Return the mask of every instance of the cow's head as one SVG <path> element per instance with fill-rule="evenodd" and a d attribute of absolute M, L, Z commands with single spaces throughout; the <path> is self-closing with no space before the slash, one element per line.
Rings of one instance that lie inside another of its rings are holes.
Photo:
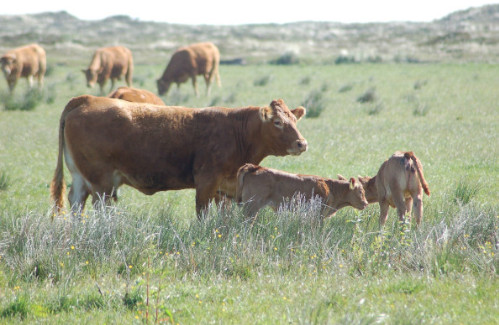
<path fill-rule="evenodd" d="M 17 56 L 13 55 L 6 54 L 0 58 L 1 68 L 5 75 L 8 76 L 10 75 L 16 63 L 16 57 Z"/>
<path fill-rule="evenodd" d="M 167 93 L 170 87 L 171 83 L 171 81 L 166 81 L 160 78 L 157 81 L 158 94 L 161 96 Z"/>
<path fill-rule="evenodd" d="M 349 191 L 348 196 L 349 200 L 348 200 L 353 207 L 357 209 L 362 210 L 368 205 L 368 202 L 365 196 L 365 193 L 364 188 L 360 182 L 361 181 L 359 181 L 352 177 L 349 181 Z"/>
<path fill-rule="evenodd" d="M 271 150 L 273 155 L 281 156 L 288 155 L 299 155 L 307 150 L 307 142 L 297 128 L 296 124 L 298 120 L 306 114 L 306 110 L 301 106 L 293 110 L 289 110 L 283 100 L 281 99 L 272 101 L 269 107 L 262 107 L 259 112 L 260 118 L 263 122 L 262 137 L 265 144 Z"/>
<path fill-rule="evenodd" d="M 87 69 L 82 69 L 82 71 L 85 75 L 87 82 L 87 87 L 89 88 L 93 88 L 93 87 L 97 81 L 98 77 L 98 71 L 94 69 L 89 68 Z"/>

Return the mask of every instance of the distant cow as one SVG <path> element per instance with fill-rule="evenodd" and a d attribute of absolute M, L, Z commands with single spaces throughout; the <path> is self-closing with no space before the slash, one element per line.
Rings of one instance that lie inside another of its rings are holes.
<path fill-rule="evenodd" d="M 219 88 L 221 84 L 219 73 L 219 68 L 220 56 L 218 48 L 212 43 L 208 42 L 204 43 L 198 43 L 177 49 L 171 58 L 161 78 L 157 80 L 158 94 L 163 95 L 167 93 L 173 81 L 179 87 L 180 83 L 186 82 L 191 77 L 196 96 L 198 96 L 198 90 L 196 80 L 196 75 L 203 75 L 206 83 L 207 94 L 209 94 L 212 78 L 216 77 Z"/>
<path fill-rule="evenodd" d="M 72 185 L 69 195 L 70 206 L 75 212 L 83 207 L 88 196 L 92 194 L 94 203 L 100 198 L 116 198 L 116 190 L 124 183 L 148 195 L 160 191 L 196 188 L 196 209 L 199 216 L 218 192 L 229 197 L 235 197 L 237 169 L 247 162 L 258 163 L 267 156 L 298 155 L 307 150 L 307 143 L 296 127 L 296 121 L 305 115 L 305 108 L 299 107 L 290 111 L 282 100 L 275 100 L 267 107 L 249 107 L 236 109 L 216 107 L 199 109 L 126 102 L 122 100 L 86 95 L 71 99 L 60 117 L 58 162 L 51 185 L 51 195 L 58 209 L 62 209 L 65 186 L 63 179 L 63 154 L 72 177 Z"/>
<path fill-rule="evenodd" d="M 368 205 L 364 193 L 363 186 L 352 177 L 349 181 L 339 180 L 335 180 L 312 175 L 306 175 L 294 174 L 275 169 L 267 168 L 250 164 L 246 164 L 239 169 L 237 177 L 237 201 L 245 203 L 245 208 L 246 212 L 249 216 L 254 217 L 262 207 L 269 205 L 275 210 L 282 204 L 297 194 L 303 195 L 307 201 L 316 196 L 321 197 L 323 205 L 322 214 L 327 217 L 332 215 L 338 210 L 344 207 L 349 206 L 362 210 Z"/>
<path fill-rule="evenodd" d="M 86 77 L 88 87 L 91 88 L 97 83 L 99 84 L 101 94 L 105 93 L 103 89 L 107 81 L 111 78 L 111 90 L 114 89 L 115 80 L 120 80 L 124 76 L 128 86 L 132 86 L 133 64 L 133 60 L 131 51 L 123 46 L 115 46 L 113 47 L 109 47 L 97 49 L 94 54 L 91 62 L 88 68 L 82 70 Z"/>
<path fill-rule="evenodd" d="M 159 105 L 166 105 L 161 99 L 151 92 L 147 90 L 128 87 L 120 87 L 108 96 L 110 98 L 115 98 L 125 100 L 131 102 L 143 103 L 147 103 Z"/>
<path fill-rule="evenodd" d="M 422 203 L 423 190 L 429 197 L 430 193 L 428 185 L 424 177 L 423 168 L 419 159 L 415 156 L 413 152 L 403 152 L 397 151 L 387 160 L 382 164 L 376 176 L 372 177 L 358 177 L 364 187 L 367 199 L 369 203 L 379 202 L 380 208 L 380 213 L 379 222 L 382 227 L 385 223 L 388 215 L 389 206 L 396 207 L 399 220 L 403 221 L 406 213 L 410 216 L 413 205 L 417 224 L 421 223 L 423 216 L 423 201 Z M 337 175 L 341 179 L 345 179 L 341 175 Z"/>
<path fill-rule="evenodd" d="M 43 84 L 43 81 L 46 70 L 46 54 L 44 49 L 40 46 L 36 44 L 31 44 L 29 45 L 13 49 L 4 54 L 0 59 L 2 71 L 3 71 L 9 87 L 10 92 L 12 93 L 18 80 L 22 77 L 26 78 L 31 89 L 33 85 L 33 77 L 36 77 L 38 81 L 38 87 L 41 88 Z"/>

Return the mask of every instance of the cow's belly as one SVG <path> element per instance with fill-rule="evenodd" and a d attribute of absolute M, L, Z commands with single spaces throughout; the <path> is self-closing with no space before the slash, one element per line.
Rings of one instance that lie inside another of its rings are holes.
<path fill-rule="evenodd" d="M 186 189 L 195 187 L 193 177 L 190 175 L 185 175 L 184 173 L 180 173 L 177 175 L 161 171 L 157 172 L 145 171 L 140 173 L 132 174 L 121 173 L 123 183 L 133 187 L 145 194 L 151 195 L 159 191 L 174 190 Z"/>

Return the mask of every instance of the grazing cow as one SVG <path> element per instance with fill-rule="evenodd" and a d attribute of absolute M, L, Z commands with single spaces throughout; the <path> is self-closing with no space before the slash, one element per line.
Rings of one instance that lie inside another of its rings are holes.
<path fill-rule="evenodd" d="M 18 80 L 22 77 L 26 78 L 31 89 L 33 85 L 33 77 L 36 77 L 38 81 L 38 87 L 41 88 L 43 84 L 43 81 L 46 70 L 46 54 L 44 49 L 40 46 L 36 44 L 31 44 L 29 45 L 13 49 L 4 54 L 0 59 L 1 67 L 7 81 L 11 93 L 12 93 Z"/>
<path fill-rule="evenodd" d="M 124 76 L 128 86 L 132 86 L 133 62 L 132 54 L 130 50 L 122 46 L 116 46 L 112 47 L 109 47 L 97 49 L 94 54 L 91 62 L 88 68 L 82 70 L 86 77 L 88 87 L 91 88 L 97 83 L 99 84 L 101 94 L 105 93 L 103 89 L 108 79 L 111 79 L 111 90 L 113 89 L 116 80 L 120 80 Z"/>
<path fill-rule="evenodd" d="M 377 174 L 373 177 L 358 177 L 365 190 L 366 198 L 369 203 L 379 202 L 380 208 L 379 224 L 384 227 L 388 214 L 389 206 L 396 207 L 399 220 L 403 222 L 406 213 L 410 216 L 413 205 L 417 224 L 421 223 L 423 216 L 423 190 L 429 197 L 430 193 L 428 185 L 424 177 L 423 168 L 419 159 L 415 156 L 413 152 L 403 152 L 397 151 L 387 160 L 381 166 Z M 345 179 L 341 175 L 337 175 L 341 179 Z"/>
<path fill-rule="evenodd" d="M 315 195 L 321 198 L 324 205 L 322 213 L 325 217 L 331 216 L 338 210 L 344 207 L 349 206 L 362 210 L 368 205 L 364 193 L 363 186 L 352 177 L 349 181 L 339 180 L 335 180 L 312 175 L 306 175 L 294 174 L 274 169 L 267 168 L 250 164 L 246 164 L 239 169 L 237 176 L 237 201 L 240 203 L 244 201 L 246 214 L 254 218 L 262 207 L 269 205 L 275 210 L 282 204 L 297 194 L 304 195 L 305 199 L 310 201 Z"/>
<path fill-rule="evenodd" d="M 110 98 L 115 98 L 125 100 L 131 102 L 144 103 L 148 103 L 158 105 L 165 105 L 165 103 L 157 96 L 151 92 L 147 90 L 134 88 L 130 87 L 120 87 L 108 96 Z"/>
<path fill-rule="evenodd" d="M 196 96 L 198 96 L 198 90 L 196 80 L 196 75 L 203 75 L 206 83 L 207 94 L 209 95 L 211 82 L 214 76 L 216 77 L 218 86 L 221 86 L 219 71 L 220 54 L 218 48 L 212 43 L 206 42 L 204 43 L 198 43 L 177 49 L 171 58 L 161 78 L 157 80 L 158 92 L 160 96 L 167 93 L 172 83 L 175 82 L 177 86 L 191 78 Z"/>
<path fill-rule="evenodd" d="M 116 190 L 124 183 L 148 195 L 160 191 L 196 188 L 196 207 L 198 218 L 218 192 L 229 197 L 235 196 L 237 170 L 246 162 L 258 163 L 268 156 L 298 155 L 307 150 L 307 143 L 296 127 L 296 123 L 305 113 L 305 108 L 299 107 L 290 111 L 283 100 L 275 100 L 267 107 L 250 107 L 235 109 L 218 107 L 204 108 L 191 108 L 134 103 L 103 97 L 84 95 L 70 100 L 61 115 L 59 131 L 59 151 L 57 165 L 51 185 L 51 194 L 58 210 L 62 208 L 64 188 L 63 173 L 63 154 L 72 178 L 72 186 L 68 197 L 73 211 L 82 209 L 88 196 L 92 195 L 94 203 L 100 198 L 116 198 Z"/>

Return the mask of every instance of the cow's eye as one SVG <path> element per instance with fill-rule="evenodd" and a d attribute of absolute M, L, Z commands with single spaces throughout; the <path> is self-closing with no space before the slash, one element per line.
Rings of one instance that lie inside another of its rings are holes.
<path fill-rule="evenodd" d="M 273 122 L 275 126 L 280 128 L 284 125 L 283 124 L 281 120 L 274 120 L 274 122 Z"/>

